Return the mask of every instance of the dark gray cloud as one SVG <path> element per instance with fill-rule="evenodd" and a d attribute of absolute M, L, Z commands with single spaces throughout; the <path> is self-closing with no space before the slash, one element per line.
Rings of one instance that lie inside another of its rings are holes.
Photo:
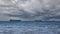
<path fill-rule="evenodd" d="M 60 19 L 59 16 L 60 18 L 60 0 L 0 0 L 0 13 L 2 10 L 2 14 L 6 16 L 9 16 L 10 19 L 10 17 L 14 19 L 16 19 L 12 17 L 16 17 L 17 20 L 18 18 L 22 20 L 49 20 L 56 19 L 54 20 L 59 19 Z"/>

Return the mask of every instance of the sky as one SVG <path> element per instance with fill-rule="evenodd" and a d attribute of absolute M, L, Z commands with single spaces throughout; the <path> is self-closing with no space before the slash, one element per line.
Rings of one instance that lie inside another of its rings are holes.
<path fill-rule="evenodd" d="M 37 20 L 45 20 L 54 21 L 52 20 L 56 21 L 60 21 L 60 0 L 0 0 L 0 21 L 6 21 L 11 19 L 16 20 L 30 21 Z"/>

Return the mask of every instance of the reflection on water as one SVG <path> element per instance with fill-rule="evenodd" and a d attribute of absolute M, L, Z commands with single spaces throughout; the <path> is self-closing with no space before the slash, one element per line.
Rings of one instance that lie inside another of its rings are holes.
<path fill-rule="evenodd" d="M 24 24 L 20 23 L 18 24 L 0 24 L 0 34 L 60 34 L 60 25 L 44 25 L 37 23 L 39 24 L 35 23 L 28 23 L 30 24 L 24 23 L 26 24 L 22 23 Z M 20 25 L 19 26 L 19 24 L 20 24 Z"/>

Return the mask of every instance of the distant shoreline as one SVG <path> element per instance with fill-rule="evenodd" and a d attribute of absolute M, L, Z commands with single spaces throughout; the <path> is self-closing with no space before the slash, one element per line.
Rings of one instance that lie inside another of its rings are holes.
<path fill-rule="evenodd" d="M 60 22 L 60 21 L 17 21 L 17 22 Z M 14 22 L 14 21 L 8 21 L 8 22 Z M 4 21 L 0 21 L 0 22 L 4 22 Z M 5 22 L 6 22 L 6 21 Z M 16 22 L 16 21 L 15 21 Z"/>

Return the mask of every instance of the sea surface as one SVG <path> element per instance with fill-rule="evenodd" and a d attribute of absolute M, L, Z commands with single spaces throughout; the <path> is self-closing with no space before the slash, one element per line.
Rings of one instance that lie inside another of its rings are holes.
<path fill-rule="evenodd" d="M 14 21 L 16 22 L 12 21 L 14 22 L 4 21 L 0 21 L 0 34 L 60 34 L 60 21 L 46 21 L 38 22 L 28 21 L 18 22 Z"/>

